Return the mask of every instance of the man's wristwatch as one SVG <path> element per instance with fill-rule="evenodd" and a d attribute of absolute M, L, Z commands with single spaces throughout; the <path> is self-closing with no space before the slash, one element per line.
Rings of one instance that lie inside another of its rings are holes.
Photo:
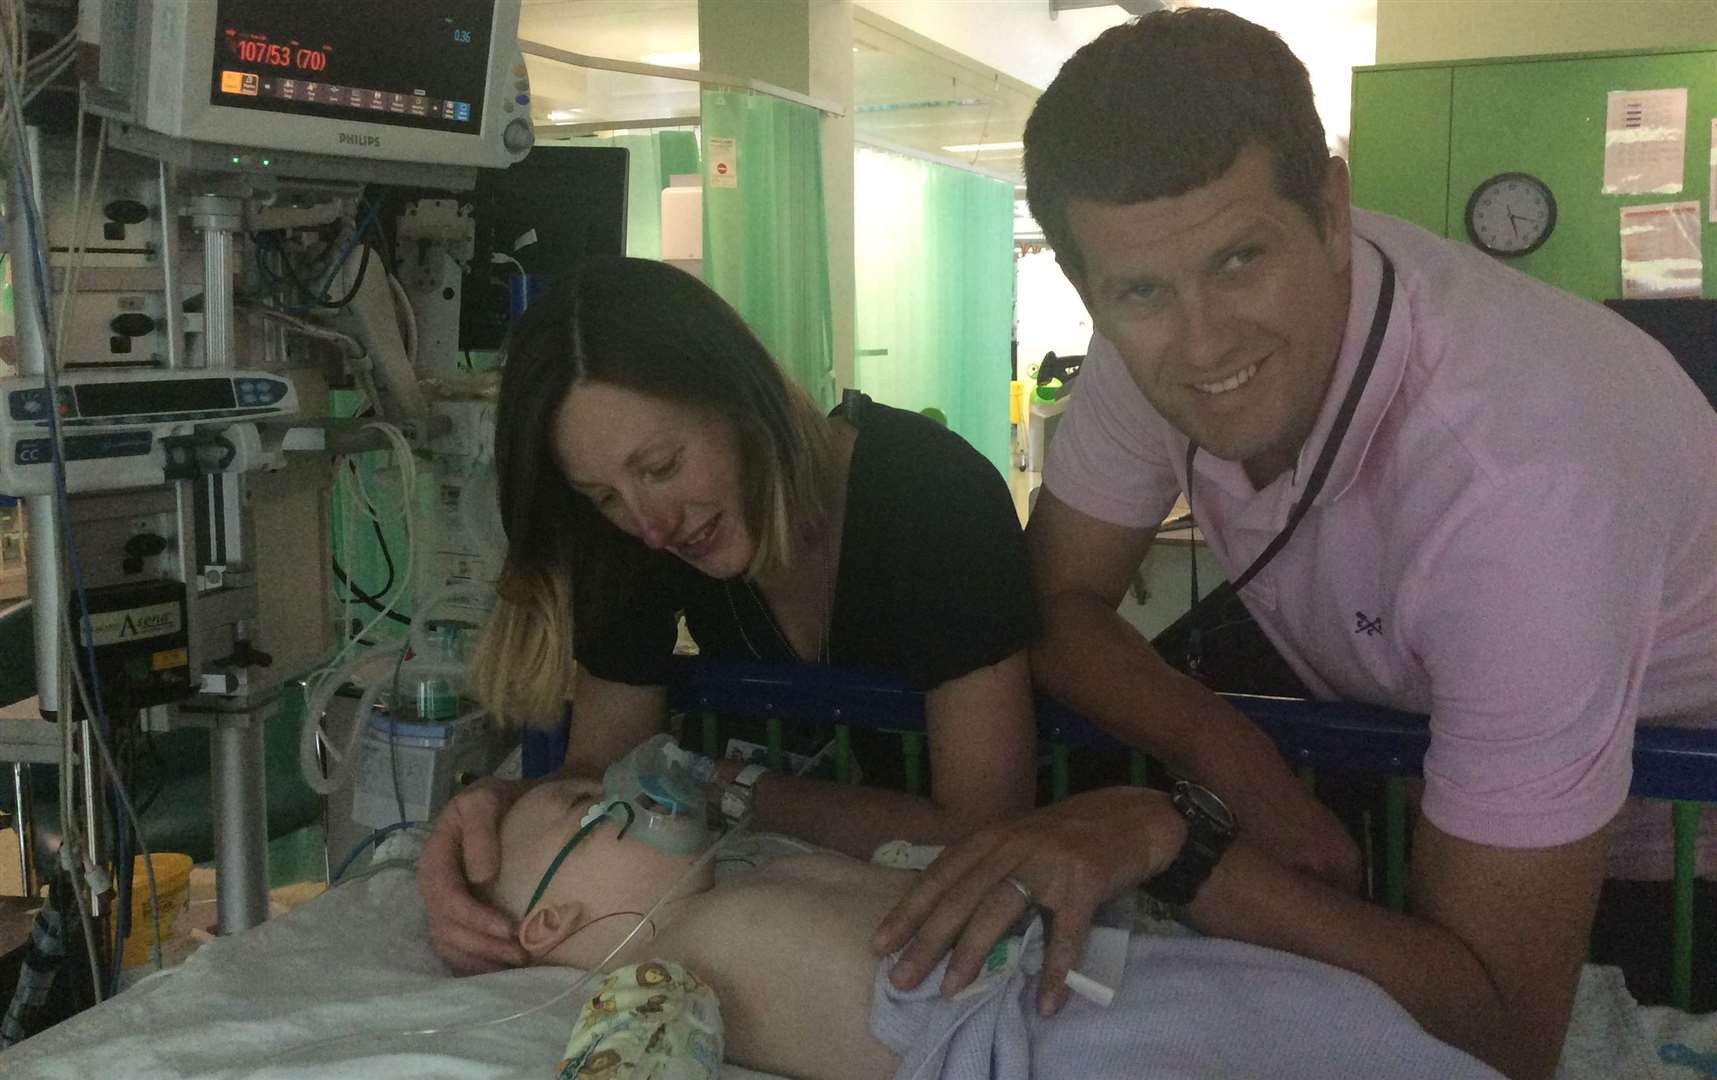
<path fill-rule="evenodd" d="M 730 827 L 735 826 L 749 814 L 753 801 L 753 789 L 760 776 L 769 770 L 762 764 L 749 764 L 742 768 L 723 791 L 720 808 L 724 819 Z"/>
<path fill-rule="evenodd" d="M 1238 826 L 1234 815 L 1217 795 L 1201 785 L 1183 780 L 1176 782 L 1170 796 L 1171 805 L 1187 820 L 1186 839 L 1178 855 L 1163 871 L 1144 884 L 1143 890 L 1147 896 L 1171 907 L 1183 907 L 1191 902 L 1237 834 Z"/>

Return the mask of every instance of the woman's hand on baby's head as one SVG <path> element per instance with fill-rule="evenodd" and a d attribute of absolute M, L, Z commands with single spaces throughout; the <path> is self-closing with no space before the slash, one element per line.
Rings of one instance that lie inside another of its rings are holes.
<path fill-rule="evenodd" d="M 454 970 L 464 974 L 488 972 L 521 965 L 529 958 L 518 944 L 512 919 L 472 894 L 472 886 L 493 882 L 501 866 L 500 825 L 509 807 L 531 786 L 530 782 L 487 779 L 477 783 L 455 797 L 441 813 L 418 861 L 417 884 L 426 907 L 432 944 L 437 952 Z"/>

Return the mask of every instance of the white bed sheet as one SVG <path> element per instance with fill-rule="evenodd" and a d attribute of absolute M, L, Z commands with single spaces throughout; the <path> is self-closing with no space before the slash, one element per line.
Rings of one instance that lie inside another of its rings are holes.
<path fill-rule="evenodd" d="M 579 1002 L 569 999 L 534 1015 L 503 1024 L 434 1035 L 404 1035 L 400 1032 L 503 1016 L 540 1004 L 571 985 L 574 974 L 561 967 L 524 970 L 454 979 L 428 945 L 425 915 L 410 871 L 392 868 L 338 888 L 244 934 L 211 942 L 169 972 L 147 979 L 110 1001 L 0 1053 L 0 1075 L 37 1078 L 259 1077 L 269 1079 L 347 1077 L 381 1080 L 456 1077 L 465 1080 L 553 1077 Z M 728 1065 L 722 1080 L 768 1080 L 768 1075 Z M 353 1036 L 334 1044 L 314 1045 L 347 1033 Z"/>
<path fill-rule="evenodd" d="M 572 984 L 568 969 L 541 968 L 454 979 L 429 947 L 424 911 L 410 870 L 390 867 L 369 878 L 342 886 L 245 934 L 211 942 L 169 973 L 149 978 L 116 998 L 0 1054 L 0 1076 L 38 1078 L 301 1078 L 461 1078 L 552 1078 L 578 1003 L 570 999 L 517 1021 L 432 1035 L 405 1035 L 408 1031 L 504 1016 L 541 1004 Z M 1585 969 L 1558 1080 L 1625 1080 L 1717 1074 L 1717 1014 L 1694 1016 L 1635 1006 L 1614 968 Z M 768 1075 L 728 1065 L 723 1080 L 771 1080 Z"/>

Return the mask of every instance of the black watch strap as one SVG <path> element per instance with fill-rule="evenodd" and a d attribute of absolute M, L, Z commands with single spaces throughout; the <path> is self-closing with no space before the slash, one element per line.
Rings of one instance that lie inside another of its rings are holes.
<path fill-rule="evenodd" d="M 1237 834 L 1234 820 L 1220 800 L 1207 790 L 1180 780 L 1171 796 L 1171 802 L 1187 821 L 1187 834 L 1180 852 L 1167 868 L 1143 885 L 1144 894 L 1159 902 L 1177 908 L 1189 905 Z M 1220 809 L 1220 815 L 1207 808 L 1211 804 Z"/>

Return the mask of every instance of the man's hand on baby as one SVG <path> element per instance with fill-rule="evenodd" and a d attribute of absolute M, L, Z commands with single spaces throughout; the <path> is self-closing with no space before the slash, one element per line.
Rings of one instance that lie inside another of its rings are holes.
<path fill-rule="evenodd" d="M 489 972 L 522 965 L 529 958 L 517 942 L 514 923 L 500 911 L 476 898 L 471 887 L 493 881 L 501 867 L 500 824 L 508 809 L 533 782 L 488 779 L 474 785 L 455 797 L 441 813 L 419 859 L 417 881 L 427 912 L 431 941 L 438 954 L 455 970 L 464 974 Z M 590 781 L 593 792 L 600 792 L 600 781 Z"/>
<path fill-rule="evenodd" d="M 895 986 L 904 990 L 919 984 L 945 953 L 950 956 L 941 989 L 946 996 L 956 994 L 976 978 L 987 954 L 1033 904 L 1044 911 L 1047 934 L 1038 1003 L 1041 1014 L 1053 1015 L 1067 999 L 1066 974 L 1078 963 L 1092 918 L 1102 904 L 1160 872 L 1174 858 L 1185 838 L 1185 822 L 1162 793 L 1139 788 L 1111 788 L 1081 794 L 1007 823 L 985 829 L 948 848 L 882 922 L 873 937 L 873 947 L 884 955 L 903 948 L 889 976 Z"/>

